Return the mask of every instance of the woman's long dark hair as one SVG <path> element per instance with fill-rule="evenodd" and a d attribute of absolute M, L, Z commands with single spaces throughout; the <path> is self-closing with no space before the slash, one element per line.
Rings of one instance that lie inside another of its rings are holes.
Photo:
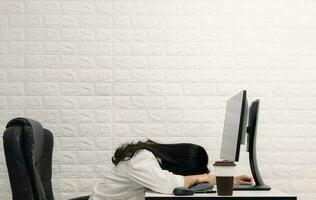
<path fill-rule="evenodd" d="M 186 176 L 189 175 L 195 175 L 199 174 L 208 173 L 209 171 L 207 167 L 208 161 L 208 157 L 206 152 L 204 148 L 198 145 L 187 143 L 166 144 L 162 144 L 149 140 L 144 142 L 140 141 L 136 143 L 132 143 L 124 144 L 118 148 L 116 150 L 112 159 L 113 164 L 116 165 L 121 161 L 125 161 L 131 159 L 138 150 L 145 149 L 152 152 L 155 156 L 161 160 L 160 164 L 161 168 L 169 171 L 175 174 Z"/>

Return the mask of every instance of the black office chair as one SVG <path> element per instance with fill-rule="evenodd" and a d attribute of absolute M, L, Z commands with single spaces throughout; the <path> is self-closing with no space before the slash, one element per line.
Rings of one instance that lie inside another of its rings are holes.
<path fill-rule="evenodd" d="M 8 122 L 6 129 L 3 135 L 3 142 L 6 161 L 10 182 L 13 200 L 54 200 L 51 181 L 52 175 L 52 157 L 54 140 L 53 135 L 50 131 L 42 127 L 40 123 L 34 120 L 25 118 L 16 118 Z M 84 197 L 75 198 L 71 200 L 89 200 L 89 195 Z"/>

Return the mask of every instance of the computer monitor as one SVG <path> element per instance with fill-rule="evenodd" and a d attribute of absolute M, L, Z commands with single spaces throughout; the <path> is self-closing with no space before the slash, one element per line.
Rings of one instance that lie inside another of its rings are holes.
<path fill-rule="evenodd" d="M 244 90 L 227 101 L 226 111 L 224 123 L 224 127 L 221 150 L 220 158 L 226 160 L 235 161 L 239 161 L 240 148 L 241 144 L 245 144 L 244 140 L 247 132 L 247 150 L 249 154 L 249 160 L 251 172 L 255 183 L 255 185 L 235 185 L 233 190 L 270 190 L 271 188 L 263 182 L 259 170 L 257 161 L 256 148 L 256 143 L 260 101 L 258 100 L 253 101 L 249 109 L 249 120 L 248 117 L 248 106 L 246 94 L 246 91 Z M 247 125 L 247 120 L 248 122 L 248 128 Z"/>
<path fill-rule="evenodd" d="M 239 161 L 240 148 L 240 144 L 245 144 L 246 130 L 247 126 L 248 106 L 247 98 L 245 89 L 239 93 L 228 100 L 226 106 L 226 110 L 224 124 L 223 134 L 221 148 L 220 158 L 224 160 Z"/>

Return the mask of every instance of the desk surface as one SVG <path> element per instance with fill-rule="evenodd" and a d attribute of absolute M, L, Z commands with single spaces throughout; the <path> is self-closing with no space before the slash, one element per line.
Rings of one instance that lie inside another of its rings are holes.
<path fill-rule="evenodd" d="M 217 193 L 200 194 L 196 194 L 189 196 L 177 196 L 173 195 L 161 194 L 151 191 L 147 191 L 145 195 L 145 200 L 163 200 L 178 199 L 176 200 L 184 199 L 189 200 L 190 198 L 194 198 L 195 200 L 216 199 L 222 200 L 226 199 L 243 200 L 265 199 L 274 200 L 282 199 L 283 200 L 295 200 L 298 198 L 294 195 L 291 195 L 276 189 L 272 189 L 269 191 L 235 191 L 233 192 L 233 196 L 218 196 Z"/>

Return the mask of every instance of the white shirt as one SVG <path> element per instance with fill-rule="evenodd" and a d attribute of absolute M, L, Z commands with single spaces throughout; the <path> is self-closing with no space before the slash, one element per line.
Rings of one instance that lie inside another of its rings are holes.
<path fill-rule="evenodd" d="M 143 200 L 145 197 L 145 192 L 146 188 L 147 188 L 160 193 L 171 194 L 174 188 L 184 186 L 184 176 L 176 175 L 166 170 L 162 170 L 155 156 L 150 151 L 146 150 L 139 150 L 129 161 L 122 161 L 110 171 L 109 175 L 104 178 L 94 189 L 94 191 L 89 200 Z"/>

